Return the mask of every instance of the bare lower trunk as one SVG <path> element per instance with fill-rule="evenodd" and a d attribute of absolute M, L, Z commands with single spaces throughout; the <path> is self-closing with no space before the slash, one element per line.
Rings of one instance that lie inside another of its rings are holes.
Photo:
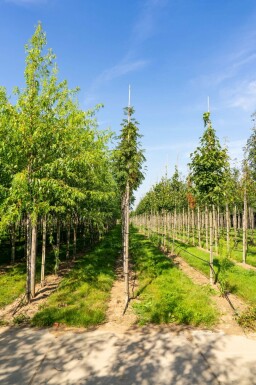
<path fill-rule="evenodd" d="M 59 266 L 60 258 L 59 260 L 60 248 L 60 228 L 61 230 L 60 224 L 60 220 L 61 219 L 57 218 L 57 228 L 56 241 L 55 258 L 55 273 L 56 275 L 59 268 Z"/>
<path fill-rule="evenodd" d="M 124 216 L 125 221 L 124 222 L 124 251 L 123 255 L 124 259 L 124 268 L 125 298 L 125 303 L 126 305 L 129 301 L 129 194 L 130 196 L 129 187 L 129 183 L 127 182 L 126 186 L 125 195 Z"/>
<path fill-rule="evenodd" d="M 75 259 L 77 251 L 77 221 L 75 218 L 73 225 L 73 258 Z"/>
<path fill-rule="evenodd" d="M 70 255 L 70 221 L 68 221 L 67 228 L 67 234 L 66 249 L 66 259 L 69 259 Z"/>
<path fill-rule="evenodd" d="M 230 256 L 230 216 L 228 203 L 226 203 L 226 243 L 227 251 L 227 255 Z"/>
<path fill-rule="evenodd" d="M 31 229 L 31 298 L 34 298 L 35 294 L 35 285 L 36 267 L 36 260 L 37 240 L 37 224 L 36 222 L 32 222 Z"/>
<path fill-rule="evenodd" d="M 42 254 L 41 271 L 41 287 L 43 287 L 45 282 L 45 268 L 46 250 L 46 228 L 47 230 L 46 223 L 46 216 L 44 216 L 42 222 Z"/>
<path fill-rule="evenodd" d="M 30 218 L 28 215 L 26 222 L 26 251 L 27 269 L 26 288 L 26 297 L 28 302 L 30 302 L 31 298 L 31 223 Z"/>
<path fill-rule="evenodd" d="M 198 246 L 201 247 L 201 228 L 200 213 L 200 209 L 198 205 L 197 217 L 198 227 L 197 225 L 198 229 Z"/>
<path fill-rule="evenodd" d="M 247 249 L 247 226 L 248 228 L 247 222 L 247 218 L 248 214 L 247 209 L 247 192 L 245 187 L 244 192 L 244 203 L 243 220 L 243 263 L 246 263 Z"/>
<path fill-rule="evenodd" d="M 208 208 L 206 205 L 205 210 L 205 235 L 206 245 L 206 249 L 209 250 L 208 234 L 209 219 L 208 212 Z"/>
<path fill-rule="evenodd" d="M 233 216 L 233 220 L 234 236 L 234 240 L 235 246 L 236 248 L 237 240 L 237 209 L 235 204 L 234 209 Z"/>
<path fill-rule="evenodd" d="M 214 282 L 213 267 L 213 222 L 212 213 L 210 210 L 209 215 L 209 221 L 210 229 L 209 227 L 210 233 L 210 283 L 212 286 Z"/>
<path fill-rule="evenodd" d="M 217 217 L 216 212 L 214 204 L 212 208 L 213 210 L 212 214 L 213 220 L 213 228 L 214 238 L 215 248 L 215 252 L 218 253 L 218 232 Z"/>
<path fill-rule="evenodd" d="M 11 229 L 11 263 L 14 264 L 15 262 L 15 251 L 16 235 L 16 228 L 15 224 L 12 224 Z"/>

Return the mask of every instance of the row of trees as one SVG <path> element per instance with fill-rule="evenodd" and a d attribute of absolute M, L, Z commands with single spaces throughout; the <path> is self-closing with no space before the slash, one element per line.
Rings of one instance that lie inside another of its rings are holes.
<path fill-rule="evenodd" d="M 243 262 L 246 262 L 248 226 L 253 233 L 254 225 L 255 192 L 256 172 L 256 131 L 254 130 L 248 141 L 244 159 L 241 169 L 231 167 L 227 148 L 222 147 L 211 124 L 209 111 L 203 115 L 205 130 L 200 140 L 199 146 L 190 156 L 191 160 L 189 164 L 189 174 L 186 179 L 182 179 L 176 166 L 174 175 L 170 178 L 166 175 L 160 182 L 153 186 L 149 192 L 143 197 L 136 209 L 135 215 L 147 215 L 147 219 L 140 220 L 149 223 L 149 216 L 153 217 L 158 213 L 164 218 L 169 214 L 171 223 L 163 226 L 170 226 L 173 230 L 174 236 L 193 243 L 201 247 L 202 243 L 202 238 L 204 235 L 204 247 L 210 251 L 212 263 L 213 245 L 215 243 L 215 253 L 219 248 L 218 243 L 221 236 L 226 238 L 226 247 L 227 255 L 230 255 L 230 247 L 231 237 L 236 245 L 240 229 L 243 235 Z"/>
<path fill-rule="evenodd" d="M 27 297 L 28 301 L 35 296 L 35 277 L 38 240 L 41 244 L 41 284 L 44 285 L 46 249 L 47 242 L 52 245 L 55 257 L 55 270 L 58 270 L 60 246 L 61 241 L 66 243 L 66 257 L 70 257 L 71 234 L 72 240 L 73 256 L 76 255 L 78 235 L 98 238 L 120 215 L 120 203 L 122 195 L 122 207 L 129 205 L 132 198 L 132 192 L 143 175 L 136 171 L 136 163 L 130 161 L 137 155 L 137 126 L 130 118 L 133 111 L 129 106 L 128 113 L 129 119 L 123 123 L 123 128 L 116 151 L 110 151 L 107 146 L 112 133 L 98 130 L 95 114 L 101 106 L 86 112 L 80 109 L 77 100 L 78 89 L 70 90 L 66 81 L 59 81 L 55 57 L 51 50 L 46 50 L 46 36 L 39 22 L 32 38 L 26 46 L 25 85 L 23 89 L 16 88 L 14 94 L 9 99 L 4 88 L 0 87 L 0 235 L 2 240 L 10 233 L 12 256 L 12 262 L 15 262 L 15 247 L 17 240 L 24 245 L 25 255 L 27 263 Z"/>

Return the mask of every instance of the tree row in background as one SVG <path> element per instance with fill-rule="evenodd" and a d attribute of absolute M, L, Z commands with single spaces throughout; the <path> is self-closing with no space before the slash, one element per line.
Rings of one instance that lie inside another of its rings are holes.
<path fill-rule="evenodd" d="M 175 239 L 207 249 L 210 253 L 210 261 L 212 265 L 214 252 L 224 256 L 238 258 L 239 252 L 241 256 L 241 261 L 246 262 L 249 247 L 251 257 L 249 262 L 256 266 L 256 253 L 254 232 L 255 222 L 256 140 L 256 133 L 255 128 L 247 143 L 244 159 L 240 169 L 231 167 L 227 148 L 222 148 L 211 123 L 209 111 L 203 115 L 205 128 L 197 149 L 190 155 L 189 174 L 184 180 L 179 173 L 177 167 L 171 179 L 166 174 L 160 182 L 154 185 L 151 189 L 140 201 L 133 215 L 137 216 L 134 220 L 136 224 L 156 233 L 161 237 L 165 234 L 169 234 L 168 239 L 170 248 Z"/>

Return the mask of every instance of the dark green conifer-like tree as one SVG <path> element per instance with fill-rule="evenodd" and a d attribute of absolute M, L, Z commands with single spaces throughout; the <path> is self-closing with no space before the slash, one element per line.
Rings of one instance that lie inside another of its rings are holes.
<path fill-rule="evenodd" d="M 118 138 L 119 142 L 116 148 L 114 158 L 116 169 L 116 176 L 121 195 L 122 228 L 123 246 L 124 278 L 125 276 L 125 303 L 128 304 L 130 298 L 129 295 L 129 211 L 133 193 L 139 186 L 144 178 L 143 171 L 143 164 L 145 160 L 144 154 L 139 141 L 141 135 L 139 134 L 138 123 L 132 116 L 134 113 L 134 109 L 130 106 L 124 109 L 127 118 L 123 119 L 121 133 Z"/>

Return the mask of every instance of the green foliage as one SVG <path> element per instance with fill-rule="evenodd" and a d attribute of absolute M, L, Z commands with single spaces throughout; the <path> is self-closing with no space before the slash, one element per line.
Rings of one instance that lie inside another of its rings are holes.
<path fill-rule="evenodd" d="M 256 132 L 255 123 L 253 128 L 252 133 L 249 138 L 247 142 L 246 148 L 247 156 L 249 164 L 250 169 L 252 173 L 253 179 L 255 182 L 256 180 Z M 256 112 L 254 112 L 254 114 L 252 116 L 254 122 L 255 122 L 256 114 Z"/>
<path fill-rule="evenodd" d="M 201 202 L 212 204 L 220 202 L 221 198 L 226 195 L 224 189 L 226 175 L 229 168 L 227 149 L 222 148 L 214 130 L 211 125 L 210 117 L 210 113 L 204 114 L 204 121 L 206 126 L 207 126 L 200 140 L 200 144 L 191 156 L 191 163 L 189 164 L 190 170 L 190 176 L 196 195 Z"/>
<path fill-rule="evenodd" d="M 24 214 L 28 215 L 35 221 L 40 216 L 49 213 L 81 214 L 89 220 L 91 216 L 99 220 L 99 226 L 108 221 L 110 217 L 117 216 L 118 195 L 107 144 L 111 134 L 107 131 L 98 131 L 95 115 L 100 106 L 85 112 L 80 109 L 77 102 L 77 96 L 78 88 L 70 90 L 66 81 L 58 81 L 58 72 L 55 60 L 55 56 L 50 49 L 46 50 L 46 35 L 39 23 L 32 38 L 26 46 L 25 89 L 16 88 L 15 104 L 11 105 L 6 95 L 4 88 L 0 88 L 0 189 L 0 230 L 5 231 L 10 224 L 20 219 Z"/>
<path fill-rule="evenodd" d="M 138 205 L 136 209 L 136 214 L 138 215 L 146 213 L 149 214 L 165 211 L 172 211 L 175 209 L 181 209 L 186 203 L 186 185 L 181 179 L 177 166 L 176 165 L 175 171 L 171 179 L 167 178 L 167 176 L 163 177 L 159 183 L 155 184 L 152 188 L 141 200 Z"/>
<path fill-rule="evenodd" d="M 124 108 L 125 113 L 129 118 L 123 120 L 121 133 L 118 138 L 119 142 L 114 152 L 114 161 L 116 173 L 117 182 L 121 192 L 124 193 L 128 181 L 131 192 L 130 193 L 138 188 L 144 178 L 143 169 L 142 167 L 145 160 L 144 156 L 143 151 L 140 147 L 139 139 L 142 137 L 139 133 L 138 124 L 132 116 L 134 114 L 134 110 L 132 107 Z"/>

